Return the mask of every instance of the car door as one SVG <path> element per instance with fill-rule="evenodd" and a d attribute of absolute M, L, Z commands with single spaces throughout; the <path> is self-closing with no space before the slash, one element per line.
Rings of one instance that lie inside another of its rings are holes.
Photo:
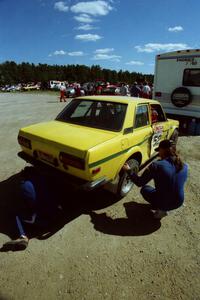
<path fill-rule="evenodd" d="M 152 129 L 151 151 L 151 155 L 153 155 L 155 152 L 155 148 L 157 148 L 161 140 L 167 139 L 169 129 L 167 119 L 162 109 L 161 105 L 157 104 L 150 104 L 150 117 Z"/>
<path fill-rule="evenodd" d="M 142 154 L 142 163 L 149 159 L 150 155 L 151 147 L 151 143 L 152 129 L 149 118 L 149 110 L 148 103 L 144 103 L 146 104 L 137 104 L 134 119 L 135 119 L 134 124 L 134 135 L 133 133 L 134 139 L 134 144 L 140 147 Z"/>

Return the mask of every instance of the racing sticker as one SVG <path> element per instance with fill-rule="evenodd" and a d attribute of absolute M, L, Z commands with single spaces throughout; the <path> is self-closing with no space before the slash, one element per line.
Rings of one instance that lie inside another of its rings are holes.
<path fill-rule="evenodd" d="M 162 138 L 163 132 L 163 126 L 161 125 L 154 125 L 153 128 L 153 133 L 151 143 L 151 153 L 152 155 L 155 151 L 155 147 L 156 148 L 158 147 L 160 142 Z"/>

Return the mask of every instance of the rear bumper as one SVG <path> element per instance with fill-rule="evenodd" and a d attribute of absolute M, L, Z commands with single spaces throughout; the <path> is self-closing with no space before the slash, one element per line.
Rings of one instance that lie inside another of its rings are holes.
<path fill-rule="evenodd" d="M 80 189 L 86 191 L 91 191 L 97 188 L 102 186 L 107 183 L 108 183 L 108 180 L 104 177 L 94 181 L 87 181 L 83 179 L 74 176 L 61 171 L 36 159 L 22 151 L 18 153 L 18 156 L 22 159 L 31 164 L 35 167 L 39 169 L 46 174 L 55 176 L 56 180 L 63 180 L 63 181 L 77 189 Z"/>

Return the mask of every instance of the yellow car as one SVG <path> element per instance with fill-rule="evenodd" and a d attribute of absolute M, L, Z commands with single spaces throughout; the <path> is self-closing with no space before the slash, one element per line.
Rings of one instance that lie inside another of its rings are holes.
<path fill-rule="evenodd" d="M 35 165 L 42 165 L 51 169 L 56 170 L 65 177 L 68 182 L 86 190 L 91 190 L 100 186 L 104 186 L 112 189 L 118 196 L 123 197 L 131 190 L 133 184 L 129 179 L 126 173 L 122 171 L 123 164 L 127 161 L 135 172 L 156 155 L 155 150 L 161 140 L 166 139 L 172 139 L 177 140 L 179 123 L 175 120 L 167 119 L 159 102 L 153 100 L 129 97 L 117 96 L 86 96 L 73 99 L 53 121 L 46 122 L 33 125 L 20 129 L 18 137 L 18 141 L 22 149 L 18 155 L 25 160 Z"/>

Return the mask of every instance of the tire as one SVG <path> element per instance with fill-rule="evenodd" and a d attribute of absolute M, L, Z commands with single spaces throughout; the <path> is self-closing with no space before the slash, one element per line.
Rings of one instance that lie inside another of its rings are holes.
<path fill-rule="evenodd" d="M 130 191 L 132 188 L 134 184 L 129 177 L 127 173 L 128 172 L 121 171 L 119 180 L 117 190 L 117 197 L 122 198 L 126 196 Z M 137 160 L 133 159 L 129 159 L 127 162 L 131 168 L 131 170 L 135 172 L 136 173 L 138 173 L 139 169 L 139 162 Z"/>
<path fill-rule="evenodd" d="M 175 129 L 170 139 L 171 141 L 172 139 L 175 143 L 176 144 L 177 144 L 179 135 L 179 133 L 178 129 Z"/>
<path fill-rule="evenodd" d="M 192 96 L 190 92 L 187 88 L 183 87 L 179 87 L 174 90 L 171 95 L 171 102 L 177 107 L 184 107 L 188 105 L 191 101 Z"/>

